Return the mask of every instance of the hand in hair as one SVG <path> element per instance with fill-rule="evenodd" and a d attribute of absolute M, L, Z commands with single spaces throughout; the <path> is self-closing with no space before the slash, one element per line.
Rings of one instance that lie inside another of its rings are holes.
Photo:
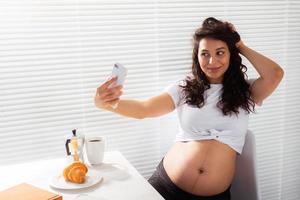
<path fill-rule="evenodd" d="M 231 23 L 230 22 L 226 22 L 230 28 L 233 33 L 237 33 L 235 26 Z M 243 45 L 244 45 L 243 41 L 241 39 L 236 43 L 236 47 L 238 48 L 242 46 Z"/>

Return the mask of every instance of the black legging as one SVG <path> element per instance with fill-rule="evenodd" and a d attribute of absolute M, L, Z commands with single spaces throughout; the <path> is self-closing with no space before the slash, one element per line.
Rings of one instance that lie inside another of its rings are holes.
<path fill-rule="evenodd" d="M 181 189 L 173 183 L 169 177 L 168 176 L 164 168 L 163 164 L 163 160 L 162 160 L 157 167 L 155 172 L 153 174 L 148 180 L 151 185 L 167 200 L 230 200 L 230 187 L 225 191 L 219 194 L 212 196 L 197 196 L 193 194 L 187 192 Z"/>

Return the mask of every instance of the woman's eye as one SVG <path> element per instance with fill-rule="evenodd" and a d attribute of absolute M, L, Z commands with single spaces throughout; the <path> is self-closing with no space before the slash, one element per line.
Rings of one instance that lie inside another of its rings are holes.
<path fill-rule="evenodd" d="M 217 55 L 223 55 L 225 53 L 223 51 L 219 51 L 218 53 L 217 51 Z"/>
<path fill-rule="evenodd" d="M 210 55 L 207 53 L 201 53 L 201 56 L 204 57 L 208 57 Z"/>

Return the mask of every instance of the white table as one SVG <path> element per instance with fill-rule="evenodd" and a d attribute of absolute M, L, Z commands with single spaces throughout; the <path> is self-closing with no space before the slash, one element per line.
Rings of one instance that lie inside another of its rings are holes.
<path fill-rule="evenodd" d="M 104 163 L 99 166 L 92 168 L 99 171 L 103 177 L 103 180 L 99 183 L 86 189 L 66 190 L 55 189 L 49 186 L 49 179 L 61 172 L 61 171 L 66 165 L 66 158 L 61 158 L 49 160 L 37 161 L 22 164 L 8 165 L 0 167 L 0 191 L 18 184 L 25 182 L 58 194 L 62 195 L 64 200 L 73 200 L 81 193 L 87 194 L 92 197 L 96 197 L 100 200 L 142 200 L 162 200 L 164 199 L 138 172 L 124 157 L 120 152 L 116 151 L 106 152 L 104 158 Z"/>

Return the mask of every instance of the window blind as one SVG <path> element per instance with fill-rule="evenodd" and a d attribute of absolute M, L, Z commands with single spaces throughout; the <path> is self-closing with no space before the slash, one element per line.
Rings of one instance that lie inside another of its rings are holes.
<path fill-rule="evenodd" d="M 262 199 L 281 199 L 294 200 L 299 199 L 300 177 L 298 171 L 300 166 L 299 149 L 299 115 L 298 75 L 300 28 L 299 4 L 296 0 L 244 1 L 239 0 L 231 1 L 163 0 L 156 1 L 134 0 L 127 1 L 62 0 L 58 1 L 2 0 L 0 4 L 0 141 L 0 164 L 60 156 L 64 154 L 64 136 L 71 133 L 72 129 L 77 128 L 80 133 L 101 135 L 108 138 L 107 150 L 119 149 L 144 177 L 148 178 L 161 158 L 172 144 L 178 129 L 178 120 L 175 112 L 160 118 L 139 120 L 125 118 L 94 108 L 93 99 L 96 87 L 108 77 L 114 62 L 120 62 L 128 68 L 128 75 L 124 88 L 124 98 L 146 98 L 159 93 L 169 84 L 183 77 L 191 70 L 192 34 L 205 18 L 210 16 L 231 21 L 236 27 L 245 42 L 252 48 L 272 58 L 285 69 L 285 77 L 276 92 L 264 102 L 262 107 L 257 107 L 257 113 L 250 116 L 250 129 L 254 132 L 257 142 L 258 176 Z M 254 78 L 257 74 L 249 62 L 243 59 L 248 69 L 248 76 Z"/>
<path fill-rule="evenodd" d="M 107 150 L 119 149 L 142 174 L 146 175 L 153 171 L 154 166 L 159 158 L 159 119 L 152 119 L 140 121 L 132 119 L 127 119 L 95 108 L 93 99 L 96 89 L 110 74 L 114 63 L 119 62 L 125 65 L 129 71 L 123 97 L 138 98 L 144 98 L 155 94 L 158 85 L 157 44 L 156 14 L 154 1 L 91 1 L 81 0 L 73 1 L 69 0 L 51 1 L 13 1 L 0 1 L 0 62 L 1 68 L 0 77 L 1 103 L 0 154 L 0 163 L 3 164 L 65 155 L 64 144 L 65 135 L 70 134 L 72 129 L 77 128 L 79 133 L 101 135 L 107 137 Z"/>
<path fill-rule="evenodd" d="M 299 79 L 300 71 L 299 67 L 300 63 L 300 51 L 299 53 L 300 45 L 300 1 L 289 1 L 288 7 L 287 20 L 288 25 L 287 30 L 286 52 L 286 68 L 285 79 L 286 79 L 284 91 L 285 91 L 284 114 L 284 123 L 283 148 L 282 173 L 282 195 L 281 199 L 291 199 L 295 200 L 300 198 L 300 194 L 299 190 L 300 186 L 300 174 L 296 172 L 300 170 L 300 146 L 299 148 L 300 140 L 299 132 L 300 128 L 299 122 L 300 118 L 299 110 L 300 112 L 299 99 L 300 90 L 298 86 L 300 83 Z"/>

